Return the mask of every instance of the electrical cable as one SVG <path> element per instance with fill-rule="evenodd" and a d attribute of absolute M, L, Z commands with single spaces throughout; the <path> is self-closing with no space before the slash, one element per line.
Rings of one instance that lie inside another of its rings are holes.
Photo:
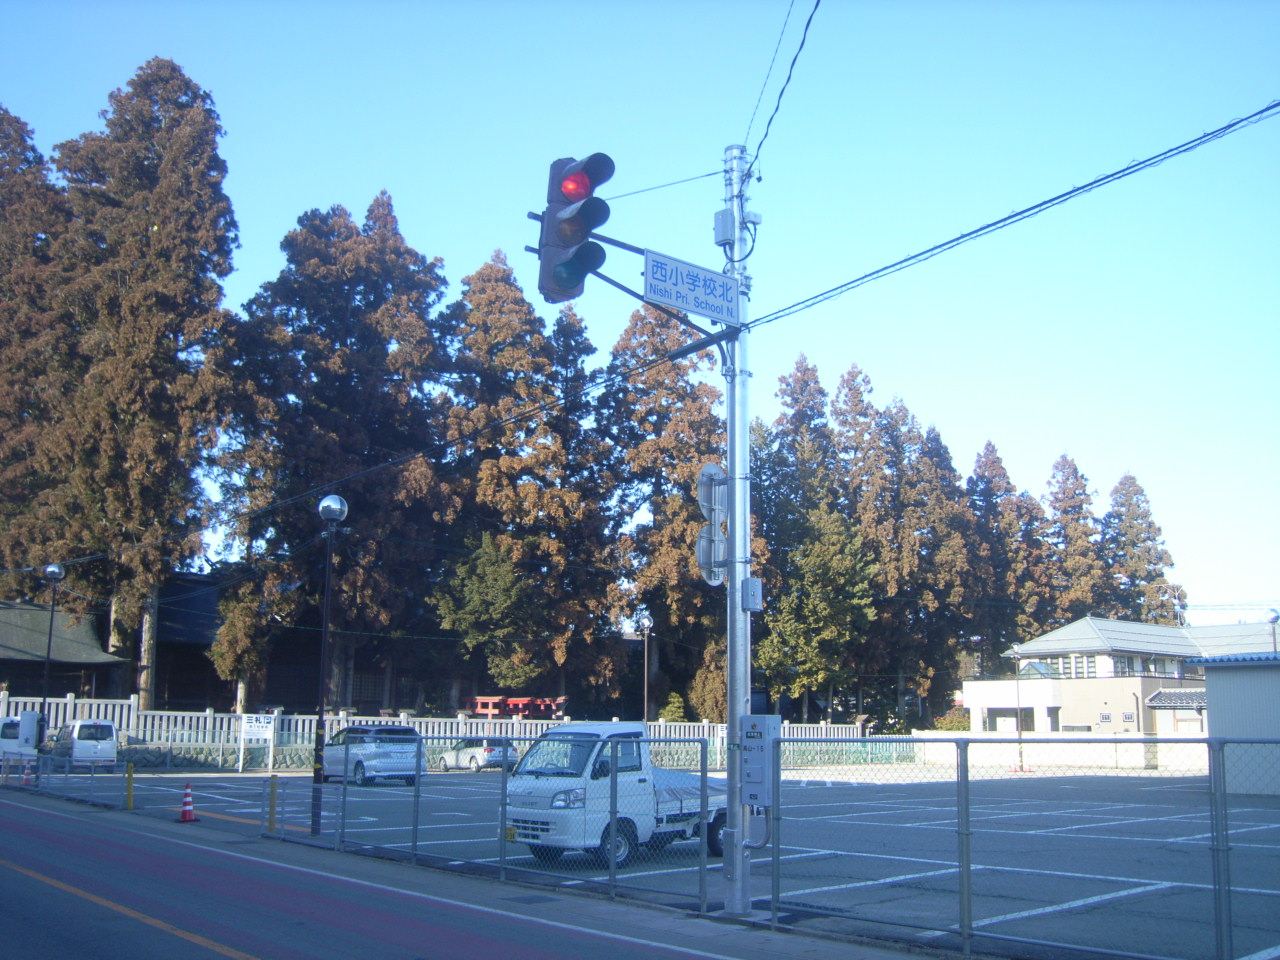
<path fill-rule="evenodd" d="M 805 24 L 800 43 L 789 67 L 787 76 L 780 90 L 773 111 L 768 120 L 765 131 L 757 147 L 753 157 L 743 176 L 743 182 L 749 181 L 753 169 L 758 161 L 761 150 L 768 137 L 772 123 L 778 114 L 783 97 L 791 81 L 794 70 L 799 57 L 804 48 L 811 23 L 820 5 L 821 0 L 816 0 Z"/>
<path fill-rule="evenodd" d="M 655 186 L 644 188 L 605 198 L 606 202 L 610 202 L 644 193 L 679 185 L 714 176 L 718 176 L 722 173 L 721 169 L 711 172 Z"/>
<path fill-rule="evenodd" d="M 783 24 L 778 37 L 763 83 L 742 141 L 745 146 L 749 141 L 751 130 L 773 70 L 794 6 L 795 0 L 790 0 Z"/>
<path fill-rule="evenodd" d="M 748 330 L 797 313 L 835 298 L 864 284 L 918 264 L 970 241 L 1027 219 L 1093 190 L 1158 165 L 1171 158 L 1196 149 L 1208 143 L 1280 113 L 1280 101 L 1274 101 L 1262 109 L 1172 148 L 1097 178 L 1083 185 L 989 223 L 792 305 L 765 315 L 747 324 Z"/>

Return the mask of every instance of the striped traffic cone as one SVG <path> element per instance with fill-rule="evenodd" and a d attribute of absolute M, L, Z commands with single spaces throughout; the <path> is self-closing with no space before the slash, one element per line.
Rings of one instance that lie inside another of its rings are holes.
<path fill-rule="evenodd" d="M 35 779 L 33 775 L 33 765 L 31 760 L 26 760 L 23 767 L 23 772 L 21 786 L 35 786 Z"/>
<path fill-rule="evenodd" d="M 176 822 L 183 823 L 189 823 L 198 822 L 199 818 L 195 817 L 193 799 L 190 784 L 188 783 L 185 788 L 183 801 L 181 815 Z"/>

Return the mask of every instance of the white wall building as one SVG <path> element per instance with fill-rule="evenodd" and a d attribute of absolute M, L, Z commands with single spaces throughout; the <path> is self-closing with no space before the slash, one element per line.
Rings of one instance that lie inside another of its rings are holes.
<path fill-rule="evenodd" d="M 1099 735 L 1123 733 L 1174 736 L 1202 736 L 1208 734 L 1205 659 L 1274 652 L 1276 625 L 1270 623 L 1196 627 L 1157 625 L 1088 617 L 1005 652 L 1017 662 L 1016 679 L 965 681 L 962 692 L 963 704 L 969 711 L 971 730 L 1034 733 L 1072 732 Z"/>

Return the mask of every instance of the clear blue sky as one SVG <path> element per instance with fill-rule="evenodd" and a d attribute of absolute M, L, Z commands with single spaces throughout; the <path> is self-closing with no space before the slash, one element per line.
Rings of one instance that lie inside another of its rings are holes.
<path fill-rule="evenodd" d="M 442 257 L 454 296 L 462 279 L 502 248 L 532 299 L 536 295 L 535 226 L 524 213 L 541 207 L 549 161 L 603 150 L 617 161 L 609 197 L 721 170 L 726 145 L 758 146 L 813 0 L 782 0 L 621 0 L 581 2 L 269 2 L 0 2 L 0 101 L 33 127 L 41 149 L 99 127 L 107 96 L 152 56 L 170 57 L 213 96 L 227 133 L 221 147 L 242 239 L 227 304 L 236 309 L 281 268 L 280 240 L 305 210 L 341 204 L 361 216 L 379 189 L 391 192 L 405 237 L 425 254 Z M 1090 479 L 1100 515 L 1118 478 L 1131 471 L 1145 487 L 1199 624 L 1259 619 L 1280 603 L 1280 428 L 1280 118 L 1266 120 L 1167 163 L 752 334 L 753 413 L 772 419 L 777 381 L 805 353 L 831 389 L 853 362 L 869 374 L 879 403 L 899 396 L 923 423 L 938 427 L 963 475 L 986 440 L 995 442 L 1017 486 L 1042 496 L 1055 458 L 1067 452 Z M 823 0 L 759 159 L 751 207 L 762 215 L 749 316 L 761 316 L 1252 113 L 1280 97 L 1280 4 L 1274 0 L 959 2 Z M 606 234 L 717 268 L 711 220 L 725 192 L 719 175 L 614 201 Z M 610 348 L 635 303 L 595 280 L 577 305 L 598 348 Z M 613 250 L 604 272 L 639 286 L 639 259 Z"/>

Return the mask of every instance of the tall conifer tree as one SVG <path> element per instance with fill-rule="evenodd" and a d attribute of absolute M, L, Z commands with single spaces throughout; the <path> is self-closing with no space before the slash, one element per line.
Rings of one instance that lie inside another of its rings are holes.
<path fill-rule="evenodd" d="M 1160 527 L 1154 522 L 1145 490 L 1131 474 L 1125 474 L 1111 491 L 1111 507 L 1102 519 L 1102 552 L 1109 576 L 1108 615 L 1120 619 L 1169 624 L 1179 623 L 1184 603 L 1180 589 L 1166 580 L 1166 569 L 1174 563 L 1162 540 Z"/>
<path fill-rule="evenodd" d="M 668 688 L 708 691 L 710 685 L 693 680 L 700 671 L 718 669 L 703 662 L 703 651 L 724 633 L 724 593 L 703 583 L 695 559 L 696 538 L 704 521 L 694 496 L 699 472 L 705 462 L 723 462 L 725 445 L 724 423 L 714 410 L 720 391 L 695 377 L 705 368 L 707 355 L 695 355 L 674 363 L 645 367 L 690 340 L 689 331 L 649 306 L 635 312 L 612 352 L 608 373 L 614 386 L 602 393 L 599 419 L 611 442 L 621 451 L 617 508 L 628 529 L 619 539 L 620 549 L 627 558 L 624 577 L 634 586 L 633 603 L 652 615 L 651 649 L 661 668 L 650 688 L 651 702 L 665 703 Z M 691 703 L 700 716 L 709 719 L 716 702 L 694 698 Z"/>
<path fill-rule="evenodd" d="M 30 512 L 44 491 L 57 484 L 57 477 L 42 468 L 36 456 L 41 433 L 55 421 L 61 398 L 83 380 L 83 369 L 68 315 L 54 309 L 60 268 L 53 249 L 69 225 L 70 211 L 64 193 L 51 184 L 51 167 L 34 145 L 30 127 L 0 105 L 0 568 L 20 569 L 62 559 L 45 552 L 44 546 L 53 536 L 41 523 L 33 523 Z M 35 586 L 24 578 L 0 587 L 11 597 L 21 597 Z"/>
<path fill-rule="evenodd" d="M 338 492 L 351 508 L 335 550 L 327 704 L 344 705 L 352 698 L 339 684 L 364 636 L 423 631 L 428 625 L 421 608 L 422 578 L 439 566 L 433 543 L 457 509 L 456 496 L 432 457 L 415 454 L 438 451 L 444 439 L 443 408 L 437 395 L 446 365 L 438 319 L 432 312 L 444 287 L 438 264 L 408 247 L 400 233 L 389 196 L 382 194 L 372 202 L 362 225 L 341 207 L 307 212 L 283 242 L 286 268 L 247 305 L 247 320 L 234 331 L 222 360 L 228 376 L 242 386 L 235 405 L 234 430 L 223 458 L 224 500 L 237 516 L 231 534 L 242 552 L 243 572 L 224 603 L 224 624 L 211 654 L 222 676 L 248 679 L 261 668 L 279 624 L 298 622 L 318 628 L 325 555 L 317 492 Z"/>
<path fill-rule="evenodd" d="M 1046 539 L 1049 547 L 1049 565 L 1051 572 L 1051 613 L 1046 625 L 1052 627 L 1061 626 L 1083 617 L 1102 614 L 1107 593 L 1107 574 L 1100 547 L 1100 526 L 1092 508 L 1092 497 L 1088 489 L 1088 481 L 1071 458 L 1064 454 L 1054 464 L 1048 497 L 1049 517 Z"/>
<path fill-rule="evenodd" d="M 231 316 L 221 308 L 220 279 L 229 273 L 237 233 L 230 202 L 221 188 L 227 169 L 216 148 L 221 130 L 211 97 L 169 60 L 155 59 L 144 65 L 126 88 L 110 94 L 104 132 L 86 134 L 57 148 L 57 168 L 68 186 L 67 200 L 73 215 L 67 230 L 57 232 L 52 251 L 64 272 L 52 301 L 73 338 L 67 346 L 81 377 L 58 398 L 36 444 L 34 458 L 50 481 L 27 511 L 32 542 L 44 542 L 47 555 L 67 557 L 98 553 L 104 558 L 77 571 L 83 592 L 111 600 L 112 649 L 138 660 L 137 686 L 144 706 L 152 705 L 156 598 L 160 581 L 203 547 L 195 523 L 202 496 L 197 476 L 215 442 L 227 386 L 207 357 L 217 346 Z"/>

